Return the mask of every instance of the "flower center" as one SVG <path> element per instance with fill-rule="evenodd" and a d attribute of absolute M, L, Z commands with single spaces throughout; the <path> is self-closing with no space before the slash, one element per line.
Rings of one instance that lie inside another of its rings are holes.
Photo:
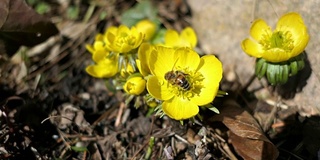
<path fill-rule="evenodd" d="M 264 34 L 261 41 L 260 42 L 261 45 L 263 46 L 264 50 L 268 50 L 278 48 L 276 49 L 281 49 L 287 52 L 290 52 L 294 47 L 294 42 L 292 38 L 292 33 L 289 31 L 276 31 L 271 34 L 272 35 L 268 34 Z"/>
<path fill-rule="evenodd" d="M 134 45 L 136 41 L 136 37 L 133 36 L 126 33 L 122 33 L 121 36 L 118 37 L 116 41 L 116 46 L 121 47 L 124 45 L 128 45 L 132 46 Z"/>
<path fill-rule="evenodd" d="M 180 97 L 185 98 L 189 100 L 193 97 L 199 95 L 201 91 L 201 90 L 204 86 L 202 84 L 203 78 L 204 80 L 203 75 L 197 72 L 196 73 L 192 72 L 187 69 L 185 69 L 181 70 L 169 71 L 165 74 L 165 79 L 167 80 L 169 88 L 169 90 L 177 96 Z"/>

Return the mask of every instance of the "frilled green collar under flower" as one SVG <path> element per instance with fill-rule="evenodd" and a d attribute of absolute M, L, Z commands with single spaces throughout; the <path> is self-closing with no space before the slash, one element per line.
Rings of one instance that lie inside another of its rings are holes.
<path fill-rule="evenodd" d="M 253 39 L 248 38 L 242 41 L 241 45 L 244 52 L 251 56 L 258 58 L 262 58 L 269 62 L 283 62 L 297 56 L 303 52 L 308 43 L 309 39 L 309 35 L 306 27 L 301 16 L 297 13 L 292 13 L 286 14 L 280 18 L 274 31 L 272 31 L 265 21 L 261 19 L 255 20 L 252 25 L 250 30 L 250 34 Z"/>
<path fill-rule="evenodd" d="M 153 76 L 150 77 L 147 82 L 147 90 L 155 98 L 163 101 L 162 105 L 162 109 L 165 114 L 174 119 L 179 120 L 187 119 L 193 117 L 199 113 L 199 106 L 202 106 L 212 102 L 217 94 L 222 75 L 222 64 L 214 55 L 207 55 L 200 58 L 196 52 L 189 48 L 179 48 L 177 49 L 158 46 L 150 54 L 150 58 L 148 64 L 150 70 Z M 184 79 L 190 85 L 187 89 L 178 84 L 170 83 L 168 79 L 165 78 L 166 73 L 171 72 L 178 74 L 178 71 Z"/>

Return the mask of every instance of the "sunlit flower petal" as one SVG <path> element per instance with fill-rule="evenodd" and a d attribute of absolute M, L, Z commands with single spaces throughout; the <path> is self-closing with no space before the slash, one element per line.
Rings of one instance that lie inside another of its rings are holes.
<path fill-rule="evenodd" d="M 193 103 L 192 104 L 189 100 L 177 97 L 175 97 L 171 99 L 163 102 L 162 107 L 163 111 L 171 118 L 179 120 L 186 119 L 193 117 L 198 114 L 199 110 L 199 108 L 197 104 Z"/>
<path fill-rule="evenodd" d="M 160 82 L 156 76 L 153 76 L 149 78 L 147 82 L 147 89 L 152 96 L 160 100 L 166 100 L 171 99 L 174 95 L 168 88 L 166 84 Z"/>
<path fill-rule="evenodd" d="M 186 27 L 183 31 L 182 29 L 181 35 L 181 39 L 185 40 L 189 43 L 191 48 L 194 48 L 197 44 L 197 37 L 194 30 L 190 27 Z"/>
<path fill-rule="evenodd" d="M 165 42 L 164 46 L 169 47 L 177 48 L 182 47 L 188 47 L 193 48 L 196 46 L 197 42 L 197 37 L 194 31 L 191 27 L 188 27 L 183 30 L 182 31 L 180 35 L 179 35 L 177 31 L 169 29 L 166 33 L 165 36 Z"/>
<path fill-rule="evenodd" d="M 277 24 L 276 30 L 286 30 L 291 32 L 292 34 L 292 39 L 294 39 L 294 47 L 291 53 L 292 53 L 290 57 L 294 57 L 298 55 L 303 52 L 309 41 L 309 35 L 307 29 L 307 28 L 304 23 L 302 18 L 299 14 L 292 12 L 294 13 L 291 13 L 287 14 L 280 18 L 279 22 Z"/>
<path fill-rule="evenodd" d="M 175 51 L 174 58 L 176 60 L 175 64 L 176 63 L 173 69 L 175 70 L 179 69 L 180 66 L 188 66 L 184 69 L 191 70 L 196 70 L 198 68 L 200 61 L 200 56 L 194 51 L 190 49 L 184 48 L 179 48 Z M 186 65 L 187 64 L 189 65 Z"/>
<path fill-rule="evenodd" d="M 174 30 L 170 29 L 166 31 L 165 38 L 165 46 L 172 46 L 172 47 L 177 45 L 177 42 L 180 43 L 180 38 L 178 32 Z"/>
<path fill-rule="evenodd" d="M 154 50 L 153 46 L 147 43 L 142 43 L 140 47 L 139 46 L 138 55 L 138 59 L 136 61 L 137 67 L 142 75 L 144 76 L 148 76 L 146 75 L 150 74 L 150 70 L 148 65 L 150 56 L 151 54 Z"/>
<path fill-rule="evenodd" d="M 270 26 L 268 26 L 266 22 L 264 20 L 260 19 L 253 21 L 250 31 L 250 35 L 253 36 L 251 37 L 258 41 L 264 37 L 261 36 L 266 35 L 271 35 L 272 33 Z"/>
<path fill-rule="evenodd" d="M 155 23 L 147 19 L 145 19 L 140 21 L 135 25 L 135 26 L 139 32 L 143 33 L 145 35 L 145 39 L 143 40 L 148 41 L 154 36 L 154 35 L 156 31 L 157 27 Z"/>
<path fill-rule="evenodd" d="M 175 50 L 170 48 L 160 46 L 155 48 L 155 52 L 153 52 L 150 54 L 149 65 L 148 63 L 151 73 L 152 71 L 153 75 L 160 76 L 159 78 L 165 79 L 164 78 L 164 74 L 173 69 L 175 61 L 175 53 L 174 55 Z"/>
<path fill-rule="evenodd" d="M 200 67 L 198 71 L 200 73 L 205 77 L 202 82 L 203 87 L 200 92 L 199 95 L 194 96 L 191 100 L 195 102 L 197 104 L 201 106 L 201 105 L 205 105 L 213 101 L 215 97 L 217 94 L 219 87 L 219 82 L 221 81 L 222 77 L 223 70 L 222 69 L 222 64 L 215 56 L 211 55 L 207 55 L 202 57 L 201 58 L 201 64 L 198 66 Z"/>
<path fill-rule="evenodd" d="M 254 41 L 248 38 L 244 40 L 243 40 L 241 44 L 242 49 L 250 56 L 256 57 L 257 58 L 261 58 L 264 53 L 264 51 L 261 45 Z"/>

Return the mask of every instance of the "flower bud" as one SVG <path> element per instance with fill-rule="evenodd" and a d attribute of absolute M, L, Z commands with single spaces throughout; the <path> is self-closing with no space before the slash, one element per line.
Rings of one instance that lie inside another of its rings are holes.
<path fill-rule="evenodd" d="M 131 79 L 130 77 L 124 85 L 123 88 L 125 92 L 129 94 L 138 95 L 142 93 L 145 89 L 146 84 L 146 80 L 145 80 L 141 77 L 132 77 Z"/>

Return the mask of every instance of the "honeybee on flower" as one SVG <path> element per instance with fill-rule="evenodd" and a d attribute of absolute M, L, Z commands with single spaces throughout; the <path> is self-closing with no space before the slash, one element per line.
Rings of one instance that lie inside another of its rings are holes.
<path fill-rule="evenodd" d="M 200 57 L 195 51 L 188 47 L 176 48 L 171 48 L 160 46 L 155 46 L 150 52 L 150 57 L 148 63 L 148 68 L 150 69 L 151 75 L 147 81 L 147 87 L 148 93 L 157 99 L 163 101 L 161 106 L 164 113 L 173 119 L 180 120 L 191 118 L 198 114 L 199 110 L 199 106 L 203 106 L 212 102 L 217 94 L 218 94 L 219 84 L 222 78 L 222 64 L 214 55 L 206 55 L 200 58 Z M 169 76 L 173 77 L 168 78 Z"/>

